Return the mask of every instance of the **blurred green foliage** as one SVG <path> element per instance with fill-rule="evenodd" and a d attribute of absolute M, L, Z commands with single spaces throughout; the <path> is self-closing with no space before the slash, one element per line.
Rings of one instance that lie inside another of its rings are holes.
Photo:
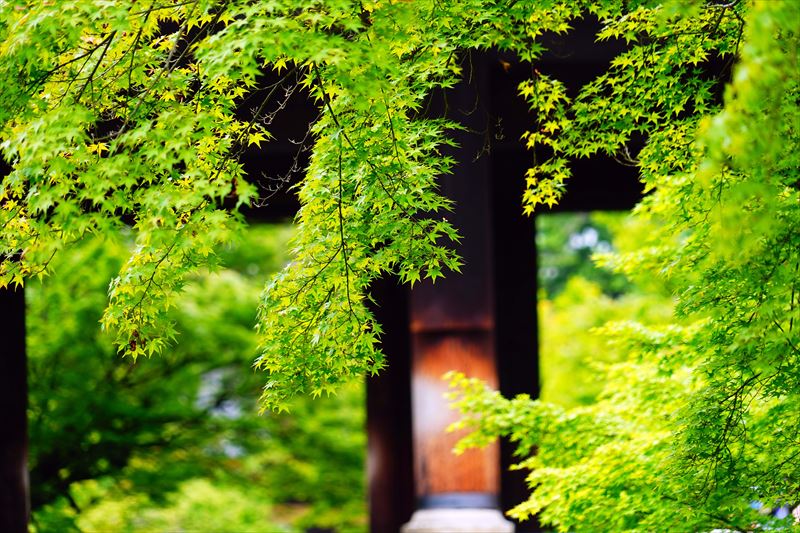
<path fill-rule="evenodd" d="M 564 290 L 569 280 L 575 277 L 583 277 L 598 285 L 604 294 L 612 296 L 620 295 L 631 287 L 626 278 L 608 269 L 598 269 L 590 259 L 595 254 L 609 253 L 612 249 L 612 228 L 624 218 L 625 214 L 617 212 L 603 213 L 562 213 L 538 215 L 536 219 L 536 241 L 538 257 L 538 284 L 541 298 L 554 298 Z"/>
<path fill-rule="evenodd" d="M 636 233 L 627 212 L 594 212 L 538 215 L 536 221 L 540 296 L 538 306 L 540 351 L 541 399 L 568 408 L 594 404 L 602 390 L 608 365 L 624 360 L 626 355 L 609 346 L 607 338 L 601 334 L 601 328 L 609 321 L 631 320 L 644 324 L 653 325 L 668 322 L 673 316 L 673 299 L 664 286 L 651 281 L 644 290 L 624 277 L 596 264 L 591 257 L 615 252 L 617 241 L 627 246 L 626 233 Z"/>
<path fill-rule="evenodd" d="M 665 323 L 671 316 L 673 308 L 672 298 L 634 291 L 613 298 L 603 293 L 599 284 L 583 277 L 577 276 L 568 280 L 565 289 L 553 300 L 539 300 L 541 398 L 568 408 L 595 403 L 605 384 L 603 380 L 608 365 L 625 359 L 626 355 L 611 348 L 599 329 L 609 321 L 633 320 L 645 324 Z"/>
<path fill-rule="evenodd" d="M 97 326 L 107 302 L 107 285 L 130 252 L 130 239 L 124 234 L 113 240 L 88 240 L 58 255 L 58 274 L 28 287 L 28 342 L 30 354 L 30 459 L 34 530 L 41 531 L 291 531 L 309 528 L 359 530 L 365 528 L 364 455 L 364 390 L 359 384 L 343 389 L 338 396 L 294 400 L 289 413 L 257 415 L 261 384 L 250 366 L 258 343 L 252 326 L 263 278 L 280 268 L 287 260 L 284 253 L 292 230 L 287 226 L 265 226 L 248 229 L 239 242 L 223 251 L 224 269 L 198 274 L 185 289 L 181 306 L 170 312 L 181 340 L 174 348 L 143 364 L 120 359 L 110 337 Z"/>

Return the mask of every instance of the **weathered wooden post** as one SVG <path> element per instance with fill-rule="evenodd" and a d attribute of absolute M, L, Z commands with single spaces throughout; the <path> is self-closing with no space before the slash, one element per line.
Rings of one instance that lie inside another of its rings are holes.
<path fill-rule="evenodd" d="M 464 238 L 457 248 L 464 262 L 461 275 L 451 275 L 434 283 L 423 282 L 411 291 L 409 308 L 410 328 L 413 455 L 414 479 L 417 510 L 403 532 L 452 531 L 488 532 L 513 531 L 513 524 L 504 519 L 499 511 L 500 475 L 499 449 L 497 445 L 456 456 L 451 452 L 460 435 L 445 432 L 447 426 L 459 416 L 450 410 L 446 399 L 447 383 L 441 379 L 448 370 L 457 370 L 481 379 L 496 387 L 498 382 L 495 354 L 495 338 L 491 196 L 491 167 L 489 157 L 477 157 L 483 152 L 485 138 L 474 133 L 486 130 L 488 125 L 485 56 L 481 54 L 480 61 L 473 61 L 473 85 L 463 84 L 447 95 L 448 108 L 470 130 L 457 136 L 459 147 L 454 155 L 458 162 L 452 175 L 443 177 L 441 182 L 442 194 L 455 201 L 455 210 L 448 217 Z"/>

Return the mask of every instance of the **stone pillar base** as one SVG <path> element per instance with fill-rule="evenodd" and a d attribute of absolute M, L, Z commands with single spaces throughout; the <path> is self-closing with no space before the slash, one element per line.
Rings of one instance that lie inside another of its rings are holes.
<path fill-rule="evenodd" d="M 416 510 L 410 521 L 402 527 L 401 533 L 514 533 L 514 524 L 504 518 L 498 510 L 488 509 L 441 508 Z"/>

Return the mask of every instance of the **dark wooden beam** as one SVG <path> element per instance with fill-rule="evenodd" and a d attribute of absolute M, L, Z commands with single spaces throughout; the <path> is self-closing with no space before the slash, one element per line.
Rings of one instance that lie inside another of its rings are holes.
<path fill-rule="evenodd" d="M 371 295 L 379 304 L 372 307 L 376 320 L 383 325 L 382 348 L 387 359 L 387 367 L 377 375 L 367 377 L 367 431 L 368 437 L 367 464 L 369 516 L 370 532 L 396 532 L 409 520 L 414 510 L 414 496 L 411 428 L 410 349 L 408 301 L 408 290 L 397 279 L 387 277 L 379 280 L 371 288 Z"/>
<path fill-rule="evenodd" d="M 527 394 L 534 398 L 538 397 L 540 384 L 537 306 L 537 253 L 535 245 L 535 218 L 523 215 L 521 207 L 521 198 L 525 187 L 524 169 L 520 169 L 519 158 L 497 156 L 491 159 L 494 177 L 492 193 L 494 241 L 495 342 L 498 366 L 499 388 L 504 397 L 510 398 L 520 394 Z M 531 492 L 525 481 L 527 471 L 509 469 L 520 460 L 513 456 L 514 445 L 504 438 L 501 442 L 501 509 L 505 511 L 526 500 Z M 540 531 L 539 525 L 535 519 L 517 523 L 516 532 L 520 533 Z"/>
<path fill-rule="evenodd" d="M 0 360 L 0 411 L 3 415 L 1 424 L 3 436 L 0 440 L 0 531 L 11 533 L 27 532 L 29 515 L 29 490 L 27 464 L 28 439 L 27 432 L 27 368 L 25 340 L 25 302 L 23 289 L 0 288 L 0 309 L 2 313 L 0 320 L 0 340 L 2 344 Z"/>

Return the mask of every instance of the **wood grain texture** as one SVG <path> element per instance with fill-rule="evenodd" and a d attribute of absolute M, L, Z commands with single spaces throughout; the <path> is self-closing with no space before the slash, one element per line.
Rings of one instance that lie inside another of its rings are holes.
<path fill-rule="evenodd" d="M 451 451 L 463 433 L 447 433 L 445 428 L 458 419 L 458 414 L 450 409 L 444 395 L 447 391 L 447 384 L 441 377 L 448 370 L 457 370 L 486 381 L 492 386 L 497 385 L 493 348 L 494 341 L 491 330 L 476 330 L 470 332 L 458 331 L 447 333 L 420 333 L 412 335 L 413 368 L 412 383 L 412 420 L 414 443 L 414 466 L 416 485 L 416 493 L 418 497 L 455 492 L 482 492 L 495 494 L 499 493 L 499 447 L 493 445 L 483 450 L 471 450 L 458 457 Z"/>

